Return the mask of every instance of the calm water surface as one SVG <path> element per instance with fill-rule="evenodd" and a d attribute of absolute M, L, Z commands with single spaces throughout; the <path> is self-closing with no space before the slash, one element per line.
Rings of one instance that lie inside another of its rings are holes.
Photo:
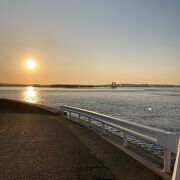
<path fill-rule="evenodd" d="M 86 109 L 91 110 L 105 114 L 135 122 L 163 129 L 170 131 L 174 131 L 180 133 L 180 88 L 124 88 L 110 89 L 106 88 L 86 89 L 74 89 L 52 88 L 30 88 L 22 87 L 24 88 L 12 87 L 0 87 L 0 97 L 3 98 L 16 99 L 34 103 L 38 103 L 54 107 L 59 108 L 60 105 L 69 105 Z"/>

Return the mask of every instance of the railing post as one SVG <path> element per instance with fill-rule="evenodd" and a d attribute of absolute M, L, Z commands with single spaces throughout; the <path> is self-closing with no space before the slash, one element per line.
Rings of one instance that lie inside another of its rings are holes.
<path fill-rule="evenodd" d="M 127 137 L 128 139 L 127 134 L 126 132 L 123 132 L 123 147 L 127 147 Z"/>
<path fill-rule="evenodd" d="M 92 123 L 92 119 L 90 117 L 89 122 L 91 125 Z"/>
<path fill-rule="evenodd" d="M 179 138 L 179 142 L 177 150 L 176 159 L 173 173 L 172 180 L 180 180 L 180 140 Z"/>
<path fill-rule="evenodd" d="M 88 123 L 89 125 L 90 121 L 90 117 L 87 117 Z"/>
<path fill-rule="evenodd" d="M 87 117 L 88 126 L 90 126 L 90 117 Z"/>
<path fill-rule="evenodd" d="M 70 115 L 70 118 L 72 118 L 72 113 L 73 112 L 69 111 Z"/>
<path fill-rule="evenodd" d="M 60 106 L 60 109 L 62 117 L 63 117 L 64 113 L 63 115 L 64 111 L 63 113 L 63 107 Z"/>
<path fill-rule="evenodd" d="M 162 171 L 169 173 L 170 172 L 171 158 L 171 152 L 167 149 L 165 149 L 164 154 L 164 170 Z"/>
<path fill-rule="evenodd" d="M 79 122 L 80 118 L 80 114 L 77 114 L 77 119 Z"/>
<path fill-rule="evenodd" d="M 89 125 L 90 127 L 93 126 L 92 120 L 93 122 L 92 118 L 89 118 Z"/>
<path fill-rule="evenodd" d="M 77 115 L 77 119 L 76 117 L 75 119 L 78 123 L 80 119 L 80 115 L 79 114 L 75 114 Z"/>
<path fill-rule="evenodd" d="M 102 134 L 106 134 L 106 127 L 105 123 L 102 122 Z"/>

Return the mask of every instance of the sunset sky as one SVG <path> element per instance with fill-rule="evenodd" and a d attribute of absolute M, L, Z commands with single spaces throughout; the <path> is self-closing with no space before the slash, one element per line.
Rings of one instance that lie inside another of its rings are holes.
<path fill-rule="evenodd" d="M 0 0 L 0 82 L 19 83 L 38 83 L 42 84 L 55 83 L 80 84 L 106 84 L 115 81 L 118 83 L 148 83 L 171 84 L 180 84 L 180 1 L 174 0 L 70 0 Z M 35 62 L 35 68 L 28 67 L 26 62 L 30 59 Z"/>

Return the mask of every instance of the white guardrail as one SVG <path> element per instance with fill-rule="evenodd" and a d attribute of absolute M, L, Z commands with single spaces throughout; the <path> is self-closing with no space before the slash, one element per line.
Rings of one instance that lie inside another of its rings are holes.
<path fill-rule="evenodd" d="M 178 143 L 180 136 L 174 133 L 142 125 L 132 122 L 127 121 L 109 116 L 91 111 L 74 107 L 68 106 L 60 106 L 60 109 L 62 113 L 67 112 L 67 115 L 72 116 L 72 114 L 75 114 L 79 120 L 81 116 L 85 117 L 88 119 L 88 123 L 92 123 L 92 121 L 96 121 L 100 123 L 101 124 L 102 132 L 105 133 L 107 129 L 107 127 L 111 127 L 121 131 L 123 134 L 123 147 L 127 147 L 127 142 L 128 140 L 127 135 L 132 135 L 139 138 L 149 142 L 157 145 L 164 149 L 165 154 L 164 155 L 164 172 L 170 172 L 171 162 L 171 152 L 176 153 L 178 158 L 177 150 L 178 144 Z"/>

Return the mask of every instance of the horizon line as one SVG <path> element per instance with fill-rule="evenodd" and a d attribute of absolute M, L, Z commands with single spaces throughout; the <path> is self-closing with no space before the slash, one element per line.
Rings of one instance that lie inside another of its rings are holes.
<path fill-rule="evenodd" d="M 109 86 L 113 85 L 111 83 L 105 84 L 82 84 L 70 83 L 72 84 L 68 83 L 67 84 L 65 83 L 55 83 L 49 84 L 51 83 L 46 84 L 36 83 L 8 83 L 0 82 L 0 86 L 51 86 L 49 87 L 58 86 L 86 86 L 84 87 L 88 86 L 95 87 L 100 86 L 98 87 L 105 86 Z M 179 86 L 180 88 L 180 84 L 167 84 L 151 83 L 116 83 L 116 86 L 120 86 L 118 87 L 125 86 L 166 86 L 177 87 Z"/>

